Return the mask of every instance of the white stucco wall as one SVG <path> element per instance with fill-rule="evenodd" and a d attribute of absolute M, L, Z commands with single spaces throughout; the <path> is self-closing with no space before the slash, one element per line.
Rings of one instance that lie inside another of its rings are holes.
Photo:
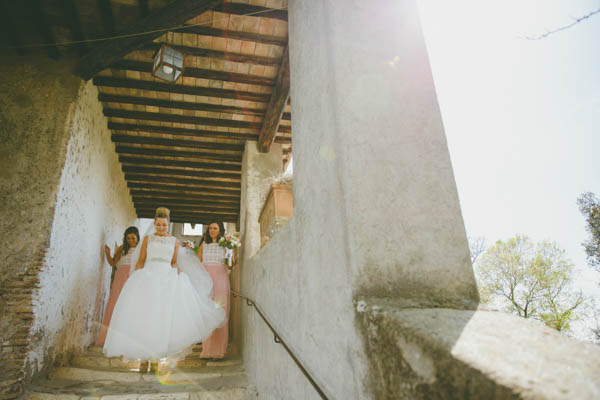
<path fill-rule="evenodd" d="M 34 321 L 31 331 L 33 336 L 28 361 L 40 371 L 46 364 L 88 345 L 94 340 L 109 289 L 111 269 L 105 261 L 103 246 L 106 242 L 112 249 L 115 242 L 121 243 L 124 229 L 136 223 L 136 216 L 102 110 L 102 105 L 97 99 L 97 90 L 91 81 L 81 86 L 73 111 L 66 157 L 60 180 L 45 267 L 40 273 L 40 287 L 34 298 Z"/>
<path fill-rule="evenodd" d="M 294 138 L 294 215 L 289 223 L 251 258 L 245 253 L 255 245 L 257 232 L 248 228 L 255 222 L 250 219 L 241 227 L 245 245 L 242 270 L 242 292 L 255 300 L 331 399 L 371 399 L 370 360 L 379 356 L 368 352 L 356 319 L 356 303 L 362 297 L 392 298 L 403 306 L 475 308 L 478 297 L 453 175 L 415 0 L 363 1 L 327 0 L 318 2 L 289 1 L 292 126 Z M 252 309 L 244 307 L 242 319 L 244 330 L 244 360 L 249 374 L 255 381 L 262 399 L 310 399 L 319 397 Z M 257 168 L 246 149 L 242 187 L 242 207 L 254 208 L 254 202 L 261 197 L 245 168 Z"/>

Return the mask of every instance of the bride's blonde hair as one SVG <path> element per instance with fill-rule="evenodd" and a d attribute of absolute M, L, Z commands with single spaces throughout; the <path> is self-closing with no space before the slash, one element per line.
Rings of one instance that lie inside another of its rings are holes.
<path fill-rule="evenodd" d="M 169 222 L 170 220 L 170 211 L 168 208 L 164 207 L 158 207 L 156 210 L 155 215 L 155 219 L 160 218 L 166 218 Z"/>

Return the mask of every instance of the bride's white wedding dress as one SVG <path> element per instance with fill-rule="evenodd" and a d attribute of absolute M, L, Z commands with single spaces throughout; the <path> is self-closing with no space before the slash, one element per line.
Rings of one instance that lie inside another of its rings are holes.
<path fill-rule="evenodd" d="M 209 293 L 200 292 L 193 287 L 187 274 L 178 272 L 171 264 L 176 242 L 175 237 L 169 236 L 164 237 L 151 234 L 148 238 L 146 258 L 144 268 L 136 271 L 131 275 L 124 286 L 115 306 L 103 350 L 107 357 L 122 356 L 127 359 L 152 360 L 181 358 L 192 345 L 209 336 L 213 330 L 221 325 L 225 319 L 225 310 L 210 299 Z M 210 288 L 211 282 L 206 282 L 206 286 Z"/>

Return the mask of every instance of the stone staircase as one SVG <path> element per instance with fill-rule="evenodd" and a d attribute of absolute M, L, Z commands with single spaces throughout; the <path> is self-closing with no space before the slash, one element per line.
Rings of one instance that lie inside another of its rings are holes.
<path fill-rule="evenodd" d="M 206 360 L 198 358 L 202 346 L 196 345 L 190 355 L 172 367 L 161 363 L 156 372 L 139 373 L 139 362 L 126 362 L 118 358 L 105 358 L 100 347 L 92 346 L 83 354 L 72 356 L 71 366 L 54 368 L 47 378 L 33 381 L 27 387 L 23 399 L 32 400 L 157 400 L 175 399 L 180 400 L 254 400 L 258 398 L 258 394 L 253 386 L 249 384 L 241 359 L 235 356 L 216 361 Z M 228 350 L 228 355 L 236 352 Z"/>

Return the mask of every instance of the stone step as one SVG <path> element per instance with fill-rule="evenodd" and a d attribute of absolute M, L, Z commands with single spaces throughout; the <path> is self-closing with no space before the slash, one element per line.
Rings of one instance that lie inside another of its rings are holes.
<path fill-rule="evenodd" d="M 198 369 L 184 369 L 175 368 L 171 370 L 159 366 L 159 373 L 154 372 L 142 373 L 137 371 L 117 370 L 98 368 L 59 367 L 52 370 L 48 376 L 49 380 L 65 380 L 85 382 L 111 381 L 116 382 L 131 383 L 145 381 L 158 381 L 164 384 L 173 383 L 202 381 L 203 380 L 228 376 L 243 375 L 245 370 L 241 364 L 236 365 L 226 365 L 208 366 Z"/>
<path fill-rule="evenodd" d="M 126 400 L 243 400 L 257 399 L 258 395 L 255 388 L 249 384 L 245 374 L 239 374 L 205 379 L 196 382 L 182 381 L 172 384 L 167 384 L 154 380 L 142 380 L 135 382 L 128 382 L 114 381 L 110 379 L 92 382 L 88 381 L 58 380 L 37 380 L 27 386 L 23 399 L 28 400 Z"/>
<path fill-rule="evenodd" d="M 119 358 L 108 358 L 98 355 L 93 356 L 87 355 L 76 355 L 71 360 L 71 366 L 83 368 L 106 368 L 122 370 L 138 370 L 140 366 L 140 362 L 134 361 L 124 361 Z"/>
<path fill-rule="evenodd" d="M 91 346 L 87 348 L 86 352 L 79 355 L 75 355 L 71 360 L 71 366 L 75 367 L 84 368 L 108 369 L 122 371 L 126 371 L 139 370 L 140 363 L 136 361 L 124 361 L 120 358 L 116 357 L 110 358 L 105 357 L 102 352 L 102 347 L 98 346 Z M 222 360 L 217 360 L 203 359 L 199 357 L 201 350 L 201 343 L 193 347 L 190 354 L 182 360 L 177 363 L 177 368 L 182 369 L 195 369 L 205 367 L 241 365 L 242 361 L 234 355 L 235 348 L 232 344 L 228 345 L 228 357 Z"/>
<path fill-rule="evenodd" d="M 87 348 L 87 352 L 97 355 L 103 355 L 103 348 L 102 346 L 98 346 L 92 345 Z M 192 352 L 195 353 L 200 353 L 202 349 L 202 344 L 200 343 L 192 346 Z M 232 342 L 228 343 L 227 352 L 230 353 L 235 350 L 235 346 Z"/>
<path fill-rule="evenodd" d="M 119 358 L 107 358 L 103 356 L 86 354 L 73 356 L 71 360 L 71 366 L 81 368 L 91 368 L 108 369 L 122 371 L 138 371 L 141 363 L 137 361 L 124 361 Z M 241 359 L 227 359 L 219 360 L 201 359 L 196 356 L 189 356 L 177 363 L 176 367 L 180 369 L 194 369 L 201 368 L 206 366 L 211 367 L 225 366 L 242 365 Z"/>

